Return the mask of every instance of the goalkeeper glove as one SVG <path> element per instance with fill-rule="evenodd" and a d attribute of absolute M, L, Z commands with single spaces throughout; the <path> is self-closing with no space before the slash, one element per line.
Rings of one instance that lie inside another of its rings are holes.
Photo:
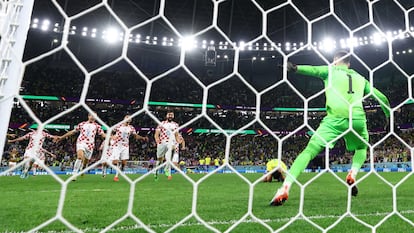
<path fill-rule="evenodd" d="M 287 71 L 289 72 L 293 72 L 291 71 L 296 72 L 297 70 L 297 66 L 294 64 L 290 62 L 287 62 Z"/>

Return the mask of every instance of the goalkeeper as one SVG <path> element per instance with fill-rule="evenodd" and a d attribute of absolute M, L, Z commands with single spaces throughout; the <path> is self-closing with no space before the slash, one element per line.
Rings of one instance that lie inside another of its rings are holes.
<path fill-rule="evenodd" d="M 367 149 L 367 145 L 369 138 L 367 127 L 365 114 L 362 102 L 364 96 L 372 92 L 374 96 L 379 102 L 388 122 L 390 114 L 389 108 L 389 102 L 386 96 L 375 88 L 371 88 L 369 82 L 362 76 L 355 71 L 349 68 L 350 64 L 350 55 L 345 51 L 339 51 L 334 56 L 333 66 L 319 66 L 295 65 L 289 62 L 287 64 L 287 71 L 320 78 L 324 81 L 326 100 L 326 108 L 327 114 L 321 122 L 315 133 L 311 138 L 306 147 L 297 157 L 291 167 L 282 187 L 278 189 L 273 199 L 271 200 L 270 205 L 275 206 L 282 205 L 288 198 L 290 188 L 292 184 L 313 158 L 323 150 L 327 146 L 333 147 L 335 143 L 335 139 L 344 132 L 351 128 L 359 135 L 357 136 L 351 131 L 343 135 L 346 145 L 347 150 L 351 151 L 355 151 L 352 161 L 351 169 L 346 178 L 346 183 L 352 187 L 352 195 L 356 196 L 358 192 L 355 182 L 357 174 L 366 158 Z"/>
<path fill-rule="evenodd" d="M 287 171 L 287 167 L 283 161 L 279 161 L 278 159 L 270 159 L 266 164 L 266 172 L 267 176 L 264 178 L 263 182 L 272 182 L 272 178 L 278 181 L 279 182 L 283 182 L 285 179 L 285 172 Z"/>

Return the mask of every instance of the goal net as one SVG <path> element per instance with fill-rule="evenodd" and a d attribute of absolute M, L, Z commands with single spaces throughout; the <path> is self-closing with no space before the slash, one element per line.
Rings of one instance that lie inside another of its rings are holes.
<path fill-rule="evenodd" d="M 411 63 L 414 47 L 414 3 L 403 0 L 336 0 L 314 1 L 297 0 L 279 1 L 251 0 L 157 1 L 76 1 L 60 0 L 38 1 L 0 0 L 0 133 L 2 153 L 0 159 L 0 204 L 5 210 L 0 215 L 0 232 L 238 232 L 387 232 L 391 231 L 408 232 L 414 230 L 414 207 L 411 203 L 413 142 L 413 69 Z M 325 88 L 321 80 L 288 72 L 288 63 L 333 67 L 333 53 L 344 49 L 352 57 L 351 67 L 366 78 L 369 83 L 386 95 L 391 103 L 389 124 L 372 90 L 363 100 L 369 134 L 367 158 L 358 175 L 357 184 L 363 194 L 354 198 L 344 178 L 351 167 L 353 153 L 347 151 L 343 136 L 356 131 L 351 127 L 332 141 L 325 142 L 325 150 L 313 159 L 292 187 L 289 199 L 283 206 L 273 207 L 268 205 L 281 183 L 263 183 L 263 179 L 281 167 L 266 172 L 266 162 L 277 158 L 289 167 L 304 148 L 326 115 Z M 105 138 L 97 132 L 90 147 L 80 151 L 91 151 L 91 158 L 79 172 L 74 171 L 79 156 L 79 123 L 91 120 L 91 115 L 104 132 Z M 129 138 L 127 151 L 117 151 L 112 146 L 122 126 L 128 125 L 128 114 L 135 134 Z M 167 159 L 157 164 L 157 154 L 164 141 Z M 110 160 L 114 150 L 126 158 L 116 164 Z M 161 124 L 169 124 L 169 129 L 161 131 Z"/>

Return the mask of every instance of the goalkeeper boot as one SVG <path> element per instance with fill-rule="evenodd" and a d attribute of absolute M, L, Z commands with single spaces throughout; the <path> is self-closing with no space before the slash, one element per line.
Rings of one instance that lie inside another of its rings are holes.
<path fill-rule="evenodd" d="M 270 203 L 271 206 L 278 206 L 283 205 L 286 200 L 288 200 L 288 191 L 287 186 L 286 186 L 278 189 L 274 197 Z"/>
<path fill-rule="evenodd" d="M 169 171 L 167 170 L 165 170 L 165 176 L 170 177 L 171 175 Z"/>
<path fill-rule="evenodd" d="M 346 183 L 353 188 L 351 188 L 351 195 L 353 196 L 357 196 L 358 192 L 358 189 L 356 185 L 352 185 L 355 183 L 355 178 L 353 178 L 352 173 L 352 171 L 350 171 L 347 176 L 346 179 Z"/>

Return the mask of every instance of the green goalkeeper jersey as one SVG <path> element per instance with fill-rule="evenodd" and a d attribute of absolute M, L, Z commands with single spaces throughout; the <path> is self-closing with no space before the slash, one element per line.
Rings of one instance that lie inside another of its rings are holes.
<path fill-rule="evenodd" d="M 320 66 L 298 65 L 297 68 L 297 73 L 299 74 L 312 76 L 320 78 L 324 81 L 325 88 L 327 115 L 328 117 L 349 118 L 350 114 L 349 113 L 350 107 L 352 104 L 352 119 L 366 119 L 365 113 L 362 102 L 364 96 L 371 92 L 370 84 L 365 78 L 355 71 L 344 65 L 338 66 Z M 374 97 L 380 100 L 379 102 L 383 111 L 388 118 L 390 115 L 390 110 L 385 106 L 389 106 L 388 98 L 375 88 L 373 88 Z"/>

